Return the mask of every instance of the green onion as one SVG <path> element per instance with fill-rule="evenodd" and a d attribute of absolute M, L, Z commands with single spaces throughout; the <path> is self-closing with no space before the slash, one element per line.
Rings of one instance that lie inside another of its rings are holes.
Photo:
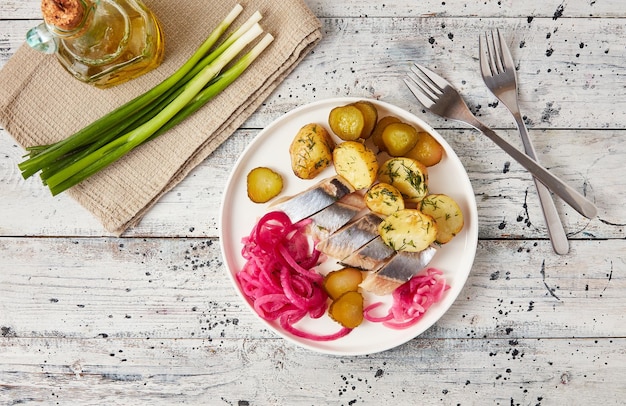
<path fill-rule="evenodd" d="M 238 60 L 238 62 L 215 78 L 211 83 L 200 92 L 175 116 L 162 127 L 151 137 L 148 140 L 155 138 L 170 129 L 193 113 L 222 91 L 243 73 L 247 68 L 262 52 L 273 40 L 273 36 L 268 32 L 254 48 Z"/>
<path fill-rule="evenodd" d="M 29 148 L 30 157 L 18 165 L 25 179 L 40 171 L 42 179 L 53 195 L 60 193 L 98 172 L 138 146 L 162 134 L 195 112 L 239 77 L 272 41 L 273 37 L 268 33 L 247 53 L 231 64 L 240 53 L 264 31 L 259 24 L 262 15 L 257 11 L 238 29 L 225 39 L 221 45 L 210 51 L 243 9 L 237 5 L 179 70 L 155 87 L 102 117 L 66 139 L 46 147 L 38 146 Z"/>

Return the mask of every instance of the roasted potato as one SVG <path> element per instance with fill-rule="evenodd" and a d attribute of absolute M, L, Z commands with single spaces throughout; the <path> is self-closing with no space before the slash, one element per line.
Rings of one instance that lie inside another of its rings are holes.
<path fill-rule="evenodd" d="M 412 149 L 414 148 L 418 140 L 418 132 L 415 127 L 407 123 L 401 122 L 389 123 L 384 129 L 382 135 L 382 139 L 386 151 L 392 156 L 398 157 L 403 156 Z"/>
<path fill-rule="evenodd" d="M 353 103 L 353 105 L 359 109 L 363 115 L 364 119 L 364 125 L 361 133 L 360 138 L 366 139 L 370 137 L 378 120 L 378 112 L 375 105 L 369 101 L 364 100 Z"/>
<path fill-rule="evenodd" d="M 399 210 L 405 209 L 404 202 L 402 194 L 393 186 L 386 183 L 377 183 L 370 188 L 366 193 L 364 197 L 365 204 L 372 212 L 383 215 L 388 215 Z"/>
<path fill-rule="evenodd" d="M 257 167 L 250 171 L 247 176 L 247 193 L 249 198 L 256 203 L 265 203 L 278 195 L 282 191 L 283 185 L 283 181 L 282 176 L 271 169 L 266 167 Z"/>
<path fill-rule="evenodd" d="M 422 200 L 428 193 L 428 172 L 426 166 L 418 161 L 410 158 L 402 157 L 395 157 L 386 161 L 380 167 L 378 174 L 378 178 L 379 182 L 390 184 L 400 191 L 407 202 L 416 203 Z"/>
<path fill-rule="evenodd" d="M 360 325 L 363 320 L 364 299 L 361 293 L 356 291 L 348 291 L 333 301 L 330 306 L 328 312 L 329 316 L 335 321 L 348 328 L 354 328 Z"/>
<path fill-rule="evenodd" d="M 362 134 L 365 123 L 365 118 L 360 109 L 353 105 L 346 105 L 333 108 L 329 115 L 328 122 L 331 129 L 341 140 L 352 141 L 357 140 Z"/>
<path fill-rule="evenodd" d="M 303 126 L 298 132 L 291 143 L 289 150 L 291 161 L 292 170 L 297 177 L 304 179 L 312 179 L 332 163 L 332 155 L 335 145 L 334 141 L 326 129 L 321 125 L 313 123 Z"/>
<path fill-rule="evenodd" d="M 443 156 L 443 148 L 439 142 L 430 134 L 428 132 L 420 131 L 417 135 L 417 144 L 403 156 L 418 160 L 428 167 L 432 166 L 440 162 Z"/>
<path fill-rule="evenodd" d="M 392 123 L 398 122 L 402 121 L 398 117 L 394 116 L 385 116 L 379 120 L 374 129 L 371 137 L 374 144 L 381 151 L 386 151 L 384 143 L 382 139 L 382 135 L 384 130 L 386 126 Z"/>
<path fill-rule="evenodd" d="M 442 245 L 448 242 L 461 231 L 464 225 L 464 217 L 462 212 L 456 201 L 447 195 L 443 194 L 432 194 L 425 197 L 420 203 L 420 210 L 424 213 L 430 215 L 436 222 L 438 231 L 437 232 L 436 241 Z"/>
<path fill-rule="evenodd" d="M 436 240 L 437 230 L 437 225 L 434 219 L 430 216 L 416 209 L 404 209 L 393 213 L 380 223 L 378 230 L 381 237 L 384 242 L 393 249 L 397 251 L 419 252 L 425 249 Z"/>
<path fill-rule="evenodd" d="M 350 267 L 346 267 L 341 269 L 330 272 L 325 276 L 323 286 L 331 299 L 336 299 L 348 291 L 358 291 L 358 285 L 362 282 L 363 278 L 362 272 L 358 269 Z"/>
<path fill-rule="evenodd" d="M 341 176 L 345 179 L 357 190 L 369 188 L 375 181 L 379 167 L 376 154 L 360 142 L 354 141 L 347 141 L 338 145 L 333 152 L 333 161 L 337 174 Z"/>

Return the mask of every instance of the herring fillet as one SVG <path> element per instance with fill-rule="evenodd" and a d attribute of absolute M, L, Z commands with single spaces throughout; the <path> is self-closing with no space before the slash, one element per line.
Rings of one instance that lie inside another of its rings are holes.
<path fill-rule="evenodd" d="M 431 246 L 420 252 L 412 252 L 400 251 L 394 256 L 383 266 L 378 271 L 370 273 L 359 286 L 365 290 L 380 296 L 390 294 L 394 290 L 417 274 L 428 265 L 436 253 L 437 249 Z"/>
<path fill-rule="evenodd" d="M 323 180 L 308 189 L 293 196 L 282 199 L 271 205 L 272 209 L 282 211 L 289 216 L 290 220 L 295 223 L 313 215 L 333 204 L 350 193 L 355 191 L 346 180 L 339 176 L 335 176 Z"/>
<path fill-rule="evenodd" d="M 344 203 L 340 200 L 324 209 L 309 217 L 313 221 L 309 227 L 311 234 L 321 240 L 326 238 L 338 230 L 353 219 L 362 209 L 349 204 Z"/>
<path fill-rule="evenodd" d="M 384 243 L 384 242 L 380 236 L 378 236 L 352 253 L 341 261 L 342 265 L 358 268 L 367 271 L 376 271 L 397 252 Z"/>
<path fill-rule="evenodd" d="M 375 273 L 379 276 L 382 276 L 403 282 L 407 281 L 411 278 L 429 263 L 434 256 L 437 250 L 435 247 L 431 246 L 419 252 L 411 252 L 401 251 Z"/>
<path fill-rule="evenodd" d="M 317 250 L 331 257 L 341 260 L 347 257 L 356 250 L 364 245 L 378 236 L 378 226 L 382 220 L 380 217 L 372 213 L 369 213 L 346 225 L 331 235 L 326 239 L 319 242 L 316 247 Z"/>

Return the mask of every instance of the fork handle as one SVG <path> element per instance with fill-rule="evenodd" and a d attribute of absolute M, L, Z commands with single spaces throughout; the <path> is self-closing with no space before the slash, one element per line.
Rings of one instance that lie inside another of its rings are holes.
<path fill-rule="evenodd" d="M 581 194 L 565 183 L 527 155 L 516 148 L 498 135 L 492 130 L 483 124 L 477 119 L 473 117 L 466 122 L 485 134 L 489 138 L 526 169 L 537 179 L 549 189 L 551 190 L 579 213 L 587 218 L 592 219 L 597 216 L 597 209 L 594 204 Z"/>
<path fill-rule="evenodd" d="M 552 197 L 548 188 L 535 177 L 533 177 L 542 210 L 546 223 L 547 230 L 554 250 L 558 255 L 566 255 L 569 251 L 569 242 Z M 528 134 L 527 128 L 522 118 L 520 113 L 513 114 L 523 142 L 526 154 L 537 162 L 536 152 Z"/>

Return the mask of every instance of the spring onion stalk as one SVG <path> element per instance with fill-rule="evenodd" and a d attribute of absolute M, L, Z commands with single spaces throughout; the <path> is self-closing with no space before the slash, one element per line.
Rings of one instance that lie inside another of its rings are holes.
<path fill-rule="evenodd" d="M 176 115 L 155 133 L 149 140 L 155 138 L 175 126 L 204 105 L 211 99 L 217 95 L 238 78 L 252 63 L 270 44 L 274 39 L 271 34 L 268 33 L 255 45 L 253 49 L 243 56 L 231 67 L 227 70 L 221 73 Z"/>
<path fill-rule="evenodd" d="M 144 109 L 140 112 L 132 119 L 128 119 L 116 127 L 105 133 L 89 145 L 75 150 L 54 161 L 46 167 L 42 168 L 40 176 L 45 185 L 49 177 L 63 168 L 85 157 L 112 141 L 116 138 L 124 133 L 132 130 L 136 128 L 144 122 L 152 118 L 158 113 L 159 109 L 164 107 L 165 103 L 170 102 L 174 98 L 170 96 L 157 105 Z"/>
<path fill-rule="evenodd" d="M 58 159 L 76 149 L 92 143 L 101 135 L 122 122 L 135 115 L 137 111 L 151 103 L 183 81 L 187 74 L 202 61 L 232 23 L 239 15 L 244 8 L 238 3 L 218 25 L 190 58 L 173 74 L 158 85 L 141 95 L 114 110 L 66 139 L 52 145 L 44 151 L 36 151 L 35 155 L 18 165 L 24 178 L 28 178 Z"/>
<path fill-rule="evenodd" d="M 182 91 L 182 87 L 173 92 L 167 92 L 156 101 L 138 111 L 136 115 L 103 134 L 95 141 L 91 144 L 85 147 L 76 149 L 51 163 L 51 164 L 41 170 L 41 178 L 45 184 L 49 177 L 63 168 L 87 156 L 115 139 L 124 133 L 134 130 L 145 122 L 151 119 L 168 104 L 174 100 Z"/>
<path fill-rule="evenodd" d="M 218 55 L 222 53 L 236 41 L 241 36 L 251 28 L 252 26 L 260 21 L 262 17 L 261 13 L 257 11 L 238 29 L 232 34 L 218 47 L 212 52 L 202 59 L 183 79 L 184 82 L 198 74 L 202 67 L 207 65 L 213 61 Z"/>
<path fill-rule="evenodd" d="M 19 164 L 24 179 L 40 171 L 43 182 L 49 187 L 52 194 L 56 195 L 79 183 L 117 160 L 138 146 L 164 133 L 193 113 L 222 91 L 244 72 L 250 65 L 274 39 L 267 33 L 252 49 L 235 61 L 239 54 L 253 42 L 263 31 L 259 24 L 262 15 L 257 11 L 243 25 L 224 40 L 218 47 L 213 47 L 243 9 L 238 4 L 212 33 L 185 64 L 171 76 L 151 90 L 120 107 L 66 139 L 49 146 L 36 146 L 29 149 L 30 158 Z"/>
<path fill-rule="evenodd" d="M 148 121 L 135 129 L 119 137 L 83 158 L 58 171 L 48 178 L 46 182 L 53 195 L 60 193 L 73 185 L 77 179 L 74 175 L 83 171 L 89 174 L 93 174 L 114 162 L 122 156 L 129 152 L 152 136 L 190 102 L 230 62 L 251 42 L 264 31 L 257 22 L 212 62 L 201 70 L 195 77 L 185 84 L 184 89 L 173 101 L 162 109 L 158 114 Z M 69 178 L 74 180 L 68 182 Z"/>

